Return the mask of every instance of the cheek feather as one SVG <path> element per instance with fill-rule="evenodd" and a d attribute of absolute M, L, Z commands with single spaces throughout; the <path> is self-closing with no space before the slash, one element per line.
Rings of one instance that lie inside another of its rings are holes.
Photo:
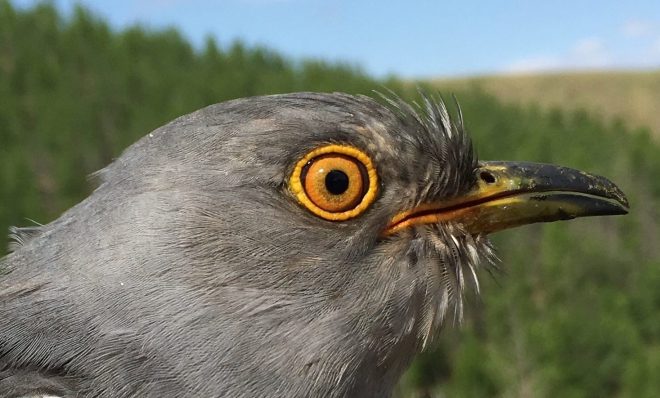
<path fill-rule="evenodd" d="M 474 236 L 467 233 L 458 225 L 445 224 L 441 225 L 428 225 L 415 227 L 393 240 L 407 243 L 403 245 L 397 245 L 401 255 L 405 256 L 409 268 L 417 269 L 419 281 L 415 284 L 422 290 L 417 292 L 423 297 L 416 321 L 417 333 L 422 346 L 426 346 L 438 333 L 442 324 L 450 316 L 454 322 L 461 322 L 463 314 L 463 298 L 470 288 L 479 293 L 479 285 L 477 270 L 482 267 L 495 267 L 497 260 L 490 242 L 485 236 Z"/>

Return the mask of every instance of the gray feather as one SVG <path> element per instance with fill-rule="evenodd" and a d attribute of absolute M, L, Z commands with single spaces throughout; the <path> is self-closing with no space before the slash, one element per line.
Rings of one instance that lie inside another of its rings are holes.
<path fill-rule="evenodd" d="M 19 227 L 13 226 L 9 228 L 9 236 L 10 240 L 8 249 L 11 252 L 16 250 L 30 241 L 37 236 L 41 234 L 42 230 L 42 225 L 37 225 L 35 226 L 23 227 Z"/>

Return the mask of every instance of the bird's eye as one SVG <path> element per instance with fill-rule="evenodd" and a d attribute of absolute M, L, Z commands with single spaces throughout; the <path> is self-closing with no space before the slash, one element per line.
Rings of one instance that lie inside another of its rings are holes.
<path fill-rule="evenodd" d="M 338 221 L 346 220 L 361 215 L 376 198 L 378 177 L 370 157 L 360 150 L 351 146 L 339 145 L 327 145 L 311 151 L 297 162 L 290 180 L 290 188 L 300 203 L 313 213 L 327 220 Z"/>

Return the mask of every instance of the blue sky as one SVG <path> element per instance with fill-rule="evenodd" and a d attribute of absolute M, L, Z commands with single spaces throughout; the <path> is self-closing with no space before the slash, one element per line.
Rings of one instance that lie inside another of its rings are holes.
<path fill-rule="evenodd" d="M 69 12 L 74 4 L 80 3 L 102 16 L 118 29 L 137 23 L 156 29 L 175 25 L 196 45 L 200 45 L 209 34 L 225 47 L 235 39 L 266 46 L 293 58 L 313 58 L 352 63 L 379 77 L 391 74 L 409 78 L 584 69 L 637 69 L 660 68 L 660 0 L 622 1 L 481 1 L 475 0 L 453 1 L 409 0 L 405 1 L 319 0 L 105 0 L 91 1 L 53 0 L 63 12 Z M 29 6 L 37 2 L 32 0 L 15 0 L 14 5 Z"/>

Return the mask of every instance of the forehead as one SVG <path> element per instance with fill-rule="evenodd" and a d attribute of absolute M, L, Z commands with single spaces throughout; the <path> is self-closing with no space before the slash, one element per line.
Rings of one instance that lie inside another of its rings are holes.
<path fill-rule="evenodd" d="M 354 146 L 369 154 L 374 161 L 388 161 L 404 143 L 397 137 L 400 130 L 398 118 L 389 109 L 366 97 L 358 97 L 341 94 L 297 94 L 286 96 L 277 96 L 257 98 L 253 104 L 245 104 L 237 109 L 238 117 L 233 118 L 235 122 L 231 130 L 235 132 L 226 141 L 227 147 L 235 149 L 240 148 L 245 152 L 245 156 L 256 156 L 269 164 L 278 164 L 289 163 L 321 145 L 332 143 Z"/>

